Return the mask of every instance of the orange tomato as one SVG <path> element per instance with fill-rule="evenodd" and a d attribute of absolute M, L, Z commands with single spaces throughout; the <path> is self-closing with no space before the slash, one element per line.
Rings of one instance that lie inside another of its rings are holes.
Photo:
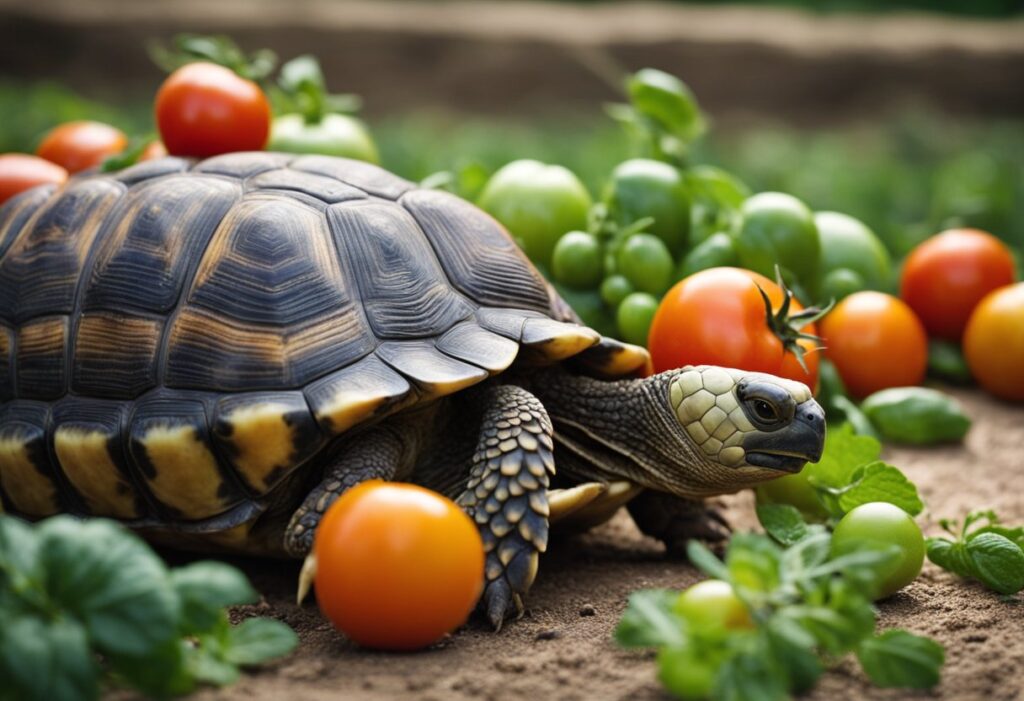
<path fill-rule="evenodd" d="M 806 372 L 800 365 L 795 354 L 785 348 L 782 339 L 767 325 L 765 305 L 757 286 L 768 295 L 774 312 L 778 310 L 784 298 L 782 289 L 766 277 L 745 269 L 722 267 L 704 270 L 685 278 L 668 291 L 656 311 L 648 337 L 648 345 L 656 372 L 688 365 L 708 364 L 773 374 L 805 383 L 812 388 L 816 388 L 818 373 L 818 354 L 812 341 L 802 339 L 797 342 L 805 349 Z M 801 329 L 812 335 L 817 332 L 813 323 Z M 803 309 L 794 298 L 791 309 L 795 312 Z"/>
<path fill-rule="evenodd" d="M 26 154 L 10 153 L 0 155 L 0 204 L 20 193 L 36 186 L 49 183 L 60 184 L 67 180 L 68 174 L 64 168 L 41 158 Z"/>
<path fill-rule="evenodd" d="M 72 174 L 101 164 L 107 157 L 122 152 L 127 145 L 128 140 L 124 133 L 115 127 L 103 123 L 91 121 L 75 121 L 60 125 L 48 132 L 37 149 L 37 155 L 61 166 Z"/>
<path fill-rule="evenodd" d="M 154 140 L 147 144 L 145 148 L 140 155 L 138 161 L 144 161 L 162 158 L 168 156 L 168 153 L 162 142 L 158 140 Z"/>
<path fill-rule="evenodd" d="M 483 589 L 484 553 L 481 539 L 472 520 L 449 499 L 419 486 L 370 480 L 347 490 L 328 510 L 317 529 L 314 546 L 317 562 L 315 589 L 320 608 L 339 630 L 356 642 L 368 647 L 408 651 L 428 645 L 466 621 Z"/>
<path fill-rule="evenodd" d="M 1015 278 L 1014 260 L 1008 247 L 992 235 L 978 229 L 952 229 L 931 237 L 912 250 L 905 261 L 901 275 L 900 295 L 919 317 L 930 335 L 954 341 L 960 341 L 972 311 L 984 296 L 993 290 L 1012 283 Z"/>
<path fill-rule="evenodd" d="M 918 385 L 924 377 L 927 364 L 927 337 L 924 327 L 909 306 L 895 297 L 881 292 L 861 291 L 846 297 L 821 321 L 821 329 L 826 355 L 833 362 L 849 392 L 859 399 L 884 388 Z"/>
<path fill-rule="evenodd" d="M 174 71 L 164 82 L 157 93 L 155 104 L 155 115 L 162 141 L 170 155 L 205 157 L 231 152 L 263 149 L 269 136 L 271 117 L 271 109 L 265 94 L 256 83 L 241 77 L 229 69 L 212 63 L 199 62 L 188 64 Z"/>
<path fill-rule="evenodd" d="M 993 394 L 1008 400 L 1024 401 L 1024 281 L 992 291 L 979 303 L 970 318 L 964 335 L 963 348 L 968 365 L 973 375 L 983 387 Z"/>

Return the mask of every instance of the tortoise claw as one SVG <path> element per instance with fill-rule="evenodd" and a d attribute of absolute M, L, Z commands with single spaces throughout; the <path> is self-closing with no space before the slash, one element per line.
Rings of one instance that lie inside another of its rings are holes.
<path fill-rule="evenodd" d="M 317 569 L 317 561 L 314 554 L 310 553 L 305 559 L 300 572 L 296 601 L 298 605 L 302 604 L 304 600 L 308 595 L 314 581 Z"/>

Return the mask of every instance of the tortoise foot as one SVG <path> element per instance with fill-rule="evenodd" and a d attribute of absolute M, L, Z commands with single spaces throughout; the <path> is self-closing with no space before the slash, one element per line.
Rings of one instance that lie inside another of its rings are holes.
<path fill-rule="evenodd" d="M 717 506 L 708 504 L 701 500 L 689 500 L 662 493 L 648 491 L 642 493 L 628 504 L 629 513 L 641 531 L 664 542 L 668 554 L 675 556 L 685 556 L 687 542 L 691 539 L 701 540 L 713 546 L 724 544 L 732 533 L 731 527 Z"/>

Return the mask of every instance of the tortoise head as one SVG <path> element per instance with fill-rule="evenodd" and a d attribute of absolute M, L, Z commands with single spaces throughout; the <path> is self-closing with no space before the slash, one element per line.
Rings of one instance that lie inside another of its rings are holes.
<path fill-rule="evenodd" d="M 714 483 L 730 483 L 738 488 L 777 477 L 781 474 L 799 472 L 807 461 L 816 462 L 821 458 L 825 434 L 825 414 L 806 385 L 766 374 L 735 370 L 712 366 L 689 366 L 673 372 L 669 380 L 669 405 L 702 465 L 683 480 L 688 482 L 695 479 L 709 486 Z"/>

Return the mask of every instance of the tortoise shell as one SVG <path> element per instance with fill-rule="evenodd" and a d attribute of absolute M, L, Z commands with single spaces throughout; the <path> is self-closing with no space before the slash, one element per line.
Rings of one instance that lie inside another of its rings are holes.
<path fill-rule="evenodd" d="M 61 189 L 40 187 L 14 198 L 0 212 L 0 498 L 4 508 L 34 518 L 61 511 L 114 517 L 141 525 L 190 523 L 199 531 L 225 530 L 250 521 L 264 509 L 274 488 L 350 428 L 481 382 L 513 365 L 558 361 L 594 347 L 580 358 L 594 371 L 612 375 L 631 373 L 647 361 L 643 351 L 600 341 L 599 334 L 573 322 L 572 314 L 493 218 L 450 194 L 420 188 L 370 164 L 329 157 L 246 152 L 195 162 L 173 158 L 147 162 L 115 174 L 78 176 Z"/>

